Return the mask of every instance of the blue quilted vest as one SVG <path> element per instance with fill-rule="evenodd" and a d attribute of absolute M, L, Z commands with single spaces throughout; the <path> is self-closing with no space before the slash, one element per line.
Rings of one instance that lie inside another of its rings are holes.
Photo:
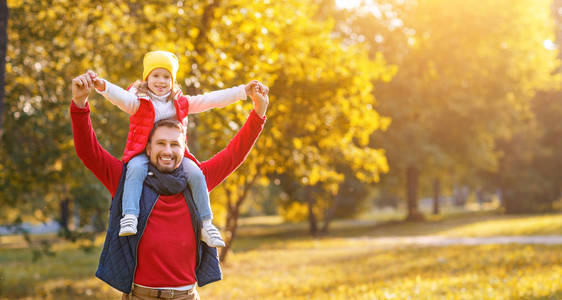
<path fill-rule="evenodd" d="M 122 209 L 122 196 L 126 172 L 123 171 L 118 188 L 111 203 L 108 228 L 97 271 L 96 276 L 118 290 L 127 294 L 131 293 L 136 268 L 138 244 L 143 233 L 149 216 L 159 197 L 156 191 L 145 183 L 140 201 L 140 212 L 138 220 L 138 234 L 125 237 L 119 237 L 120 222 Z M 218 258 L 217 250 L 200 241 L 201 221 L 197 213 L 189 185 L 185 187 L 183 193 L 189 208 L 198 249 L 197 254 L 196 277 L 198 287 L 223 279 Z M 123 170 L 127 170 L 125 164 Z"/>

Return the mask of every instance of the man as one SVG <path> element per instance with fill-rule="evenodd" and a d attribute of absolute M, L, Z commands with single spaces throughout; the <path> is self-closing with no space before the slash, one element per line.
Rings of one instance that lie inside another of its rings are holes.
<path fill-rule="evenodd" d="M 200 242 L 199 234 L 201 225 L 186 181 L 180 168 L 185 146 L 185 131 L 179 122 L 172 120 L 163 120 L 154 125 L 146 149 L 150 162 L 149 175 L 145 182 L 140 202 L 138 235 L 123 237 L 118 237 L 121 200 L 125 175 L 123 163 L 111 155 L 99 145 L 91 124 L 89 106 L 86 98 L 94 85 L 87 73 L 72 79 L 73 100 L 70 107 L 76 153 L 82 161 L 106 187 L 113 196 L 110 211 L 109 225 L 96 276 L 124 293 L 122 299 L 199 299 L 195 286 L 196 281 L 199 286 L 222 279 L 216 250 Z M 265 122 L 265 113 L 268 105 L 267 88 L 263 87 L 263 95 L 255 91 L 250 94 L 254 107 L 243 127 L 225 148 L 209 160 L 200 164 L 209 191 L 221 182 L 243 162 L 262 130 Z"/>

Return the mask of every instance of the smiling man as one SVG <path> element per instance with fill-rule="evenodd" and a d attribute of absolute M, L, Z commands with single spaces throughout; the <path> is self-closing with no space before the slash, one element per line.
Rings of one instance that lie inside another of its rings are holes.
<path fill-rule="evenodd" d="M 121 201 L 126 171 L 124 163 L 111 155 L 99 145 L 91 123 L 89 105 L 87 99 L 93 85 L 88 75 L 84 74 L 73 79 L 72 84 L 73 99 L 70 109 L 76 154 L 106 187 L 113 197 L 110 210 L 108 229 L 96 276 L 124 293 L 122 299 L 200 299 L 194 285 L 202 286 L 222 278 L 216 250 L 200 242 L 199 234 L 201 225 L 181 163 L 185 153 L 185 131 L 180 121 L 173 119 L 165 119 L 154 124 L 146 149 L 150 161 L 149 174 L 145 180 L 140 203 L 138 235 L 119 237 L 119 221 L 121 217 Z M 224 149 L 208 160 L 199 164 L 205 176 L 209 191 L 219 184 L 244 161 L 263 129 L 268 101 L 267 94 L 251 93 L 254 107 L 242 128 Z"/>
<path fill-rule="evenodd" d="M 146 153 L 149 158 L 150 163 L 156 167 L 161 172 L 170 172 L 178 168 L 181 164 L 185 148 L 185 138 L 186 136 L 182 127 L 176 120 L 170 119 L 164 119 L 156 123 L 149 137 L 146 149 Z M 157 138 L 153 138 L 156 134 Z"/>

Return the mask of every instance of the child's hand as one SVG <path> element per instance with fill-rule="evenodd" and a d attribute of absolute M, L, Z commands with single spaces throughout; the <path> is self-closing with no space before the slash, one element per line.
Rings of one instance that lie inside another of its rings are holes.
<path fill-rule="evenodd" d="M 94 86 L 96 90 L 100 91 L 104 91 L 105 89 L 105 82 L 103 79 L 99 78 L 97 74 L 94 72 L 90 70 L 89 69 L 86 73 L 86 75 L 90 77 L 90 79 L 93 83 Z"/>
<path fill-rule="evenodd" d="M 245 89 L 246 95 L 247 95 L 253 98 L 253 96 L 256 91 L 257 86 L 259 82 L 256 80 L 252 80 L 247 84 L 245 85 Z"/>
<path fill-rule="evenodd" d="M 91 70 L 89 70 L 84 74 L 90 77 L 90 81 L 91 79 L 92 81 L 97 78 L 98 74 Z"/>
<path fill-rule="evenodd" d="M 97 91 L 105 91 L 106 88 L 105 81 L 99 78 L 95 78 L 97 79 L 94 79 L 94 86 Z"/>
<path fill-rule="evenodd" d="M 254 110 L 258 115 L 258 116 L 262 118 L 264 117 L 269 103 L 269 99 L 267 95 L 265 95 L 260 92 L 255 92 L 252 98 L 254 109 Z M 263 84 L 261 88 L 265 91 L 263 92 L 268 92 L 267 86 L 266 88 Z"/>
<path fill-rule="evenodd" d="M 268 94 L 269 90 L 267 86 L 264 85 L 260 82 L 256 80 L 253 80 L 245 86 L 246 92 L 246 94 L 252 98 L 253 99 L 258 96 L 258 92 L 260 94 L 264 97 Z"/>
<path fill-rule="evenodd" d="M 264 97 L 266 97 L 267 96 L 269 92 L 269 88 L 260 82 L 258 82 L 258 86 L 257 88 L 259 93 Z"/>

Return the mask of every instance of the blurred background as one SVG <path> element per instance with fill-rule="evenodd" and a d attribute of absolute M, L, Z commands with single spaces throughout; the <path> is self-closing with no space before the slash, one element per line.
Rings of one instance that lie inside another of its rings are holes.
<path fill-rule="evenodd" d="M 125 88 L 142 76 L 142 56 L 150 50 L 169 50 L 179 57 L 178 85 L 190 96 L 260 80 L 270 88 L 266 127 L 246 162 L 211 194 L 213 212 L 228 245 L 220 254 L 226 276 L 223 281 L 200 290 L 203 299 L 406 299 L 562 299 L 562 241 L 552 245 L 484 243 L 486 245 L 401 246 L 399 238 L 383 244 L 379 237 L 439 236 L 443 237 L 540 236 L 555 242 L 562 234 L 562 105 L 560 47 L 562 40 L 562 0 L 348 0 L 239 0 L 163 1 L 9 0 L 0 4 L 0 206 L 0 299 L 119 299 L 119 294 L 93 276 L 107 224 L 110 194 L 81 163 L 74 150 L 69 113 L 71 79 L 89 69 Z M 245 101 L 190 117 L 188 138 L 191 152 L 202 162 L 223 148 L 242 125 L 253 105 Z M 128 131 L 128 116 L 95 92 L 89 95 L 94 129 L 102 145 L 113 155 L 121 158 Z"/>

